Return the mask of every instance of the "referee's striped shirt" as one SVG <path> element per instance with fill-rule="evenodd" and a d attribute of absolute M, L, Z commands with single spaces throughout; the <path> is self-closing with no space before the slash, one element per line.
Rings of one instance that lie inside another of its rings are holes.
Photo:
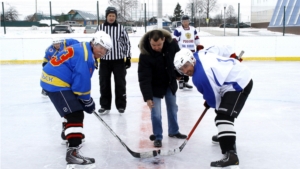
<path fill-rule="evenodd" d="M 106 22 L 100 25 L 99 24 L 97 31 L 101 30 L 105 32 L 110 35 L 113 43 L 113 47 L 112 47 L 111 51 L 102 58 L 100 59 L 109 60 L 116 60 L 123 59 L 126 57 L 131 57 L 131 47 L 128 35 L 124 27 L 120 24 L 115 22 L 116 23 L 111 24 L 111 25 Z"/>

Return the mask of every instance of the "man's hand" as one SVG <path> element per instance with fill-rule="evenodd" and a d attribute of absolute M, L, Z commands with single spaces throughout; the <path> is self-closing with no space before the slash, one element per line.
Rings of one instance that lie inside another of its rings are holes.
<path fill-rule="evenodd" d="M 147 106 L 148 106 L 150 110 L 154 107 L 154 102 L 151 100 L 147 100 Z"/>

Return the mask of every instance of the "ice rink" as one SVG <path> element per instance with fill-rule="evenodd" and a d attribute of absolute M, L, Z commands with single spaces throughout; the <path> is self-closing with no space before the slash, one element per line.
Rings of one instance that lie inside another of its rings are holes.
<path fill-rule="evenodd" d="M 246 61 L 242 62 L 252 70 L 254 86 L 243 110 L 235 123 L 235 128 L 237 132 L 237 148 L 241 169 L 300 169 L 300 147 L 300 62 L 264 62 Z M 41 89 L 39 82 L 42 65 L 1 65 L 1 169 L 62 169 L 66 167 L 65 157 L 66 147 L 61 144 L 61 118 L 48 98 L 41 95 Z M 134 158 L 93 114 L 85 114 L 84 129 L 86 140 L 81 150 L 83 155 L 95 158 L 97 169 L 209 169 L 211 161 L 221 160 L 222 156 L 218 145 L 212 144 L 211 137 L 218 132 L 214 124 L 215 113 L 211 108 L 206 114 L 181 153 L 170 156 L 158 156 L 153 158 L 143 159 Z M 139 87 L 137 75 L 137 63 L 132 63 L 132 67 L 127 72 L 127 107 L 124 114 L 119 114 L 113 101 L 111 113 L 101 116 L 105 121 L 130 149 L 137 152 L 150 151 L 154 149 L 153 142 L 149 140 L 149 136 L 152 132 L 150 112 L 143 100 Z M 177 103 L 179 107 L 178 118 L 181 133 L 188 134 L 204 109 L 202 95 L 194 88 L 190 90 L 178 90 L 177 95 Z M 176 149 L 185 141 L 168 137 L 166 111 L 163 101 L 163 124 L 164 130 L 163 149 Z M 96 70 L 92 79 L 92 96 L 96 102 L 97 111 L 99 107 L 99 87 L 98 74 Z"/>

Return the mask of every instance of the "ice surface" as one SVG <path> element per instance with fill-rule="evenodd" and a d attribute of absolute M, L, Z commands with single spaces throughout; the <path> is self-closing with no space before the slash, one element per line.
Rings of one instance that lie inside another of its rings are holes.
<path fill-rule="evenodd" d="M 271 169 L 300 168 L 300 142 L 299 122 L 300 118 L 300 105 L 300 71 L 300 62 L 244 62 L 253 72 L 254 87 L 244 108 L 235 124 L 237 135 L 237 148 L 241 169 Z M 1 169 L 64 169 L 66 164 L 65 159 L 66 146 L 60 144 L 61 124 L 62 120 L 48 98 L 41 95 L 41 90 L 39 83 L 42 66 L 41 65 L 1 65 Z M 84 125 L 84 132 L 87 140 L 83 145 L 82 151 L 83 155 L 95 158 L 98 169 L 182 169 L 210 168 L 210 161 L 218 160 L 222 157 L 219 147 L 211 143 L 211 136 L 218 132 L 214 124 L 215 113 L 210 109 L 206 114 L 188 142 L 183 151 L 172 156 L 162 156 L 146 159 L 139 159 L 132 157 L 120 143 L 103 125 L 94 115 L 85 114 Z M 114 96 L 111 113 L 102 117 L 105 121 L 131 150 L 138 152 L 153 151 L 153 142 L 148 139 L 152 133 L 150 116 L 150 112 L 143 100 L 137 78 L 137 63 L 132 63 L 132 67 L 127 71 L 127 108 L 125 114 L 119 114 L 115 107 Z M 181 133 L 188 134 L 204 109 L 202 96 L 195 88 L 191 90 L 178 90 L 177 95 L 177 102 L 179 107 L 178 118 Z M 176 149 L 185 141 L 168 137 L 168 132 L 165 106 L 163 103 L 163 149 Z M 92 95 L 99 109 L 99 89 L 98 72 L 95 72 L 92 78 Z"/>

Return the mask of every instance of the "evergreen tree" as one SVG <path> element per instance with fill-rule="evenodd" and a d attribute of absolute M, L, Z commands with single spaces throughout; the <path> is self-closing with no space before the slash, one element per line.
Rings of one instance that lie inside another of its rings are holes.
<path fill-rule="evenodd" d="M 174 21 L 180 21 L 183 14 L 184 13 L 181 9 L 181 6 L 178 2 L 176 6 L 177 7 L 175 7 L 173 16 L 171 21 L 173 22 Z"/>

